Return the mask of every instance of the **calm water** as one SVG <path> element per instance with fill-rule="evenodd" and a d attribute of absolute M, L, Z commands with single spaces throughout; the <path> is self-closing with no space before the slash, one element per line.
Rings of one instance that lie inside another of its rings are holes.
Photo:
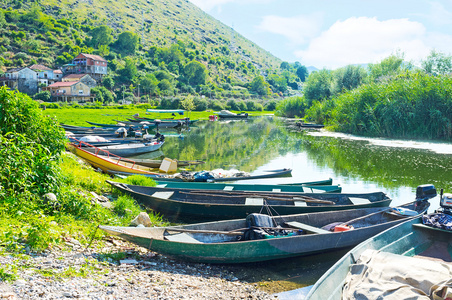
<path fill-rule="evenodd" d="M 383 191 L 393 199 L 391 206 L 401 204 L 414 200 L 416 187 L 421 184 L 432 183 L 436 188 L 452 194 L 452 144 L 415 141 L 403 141 L 383 139 L 370 139 L 319 131 L 290 131 L 282 121 L 272 117 L 259 117 L 245 121 L 217 122 L 202 122 L 188 131 L 181 132 L 181 136 L 167 136 L 166 142 L 160 152 L 148 155 L 148 157 L 164 156 L 184 160 L 201 159 L 207 161 L 197 170 L 210 170 L 220 168 L 227 170 L 233 168 L 259 175 L 264 170 L 287 168 L 293 168 L 292 178 L 285 178 L 250 180 L 246 183 L 281 183 L 310 181 L 333 178 L 333 184 L 341 184 L 344 193 Z M 345 252 L 341 252 L 256 264 L 229 267 L 238 278 L 257 283 L 267 290 L 276 291 L 288 290 L 312 284 Z M 433 210 L 439 206 L 439 197 L 431 200 Z"/>

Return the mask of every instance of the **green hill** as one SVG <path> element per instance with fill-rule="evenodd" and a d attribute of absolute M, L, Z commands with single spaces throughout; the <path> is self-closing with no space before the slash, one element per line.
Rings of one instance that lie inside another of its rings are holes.
<path fill-rule="evenodd" d="M 3 13 L 0 17 L 0 63 L 3 69 L 39 63 L 55 68 L 69 62 L 80 52 L 98 54 L 109 60 L 109 68 L 115 81 L 115 88 L 125 84 L 138 84 L 141 77 L 157 71 L 166 71 L 174 77 L 169 79 L 173 85 L 175 93 L 204 93 L 229 89 L 232 96 L 236 93 L 243 93 L 243 88 L 264 96 L 272 93 L 283 93 L 287 91 L 287 85 L 296 88 L 301 79 L 296 74 L 299 63 L 287 64 L 281 69 L 282 61 L 204 12 L 187 0 L 62 0 L 21 1 L 13 0 L 2 1 Z M 207 68 L 207 80 L 201 84 L 195 84 L 186 78 L 183 68 L 192 60 L 200 62 Z M 93 38 L 93 30 L 104 24 L 111 29 L 112 40 L 106 45 L 99 45 Z M 118 43 L 118 39 L 125 31 L 138 40 L 137 48 L 130 53 L 123 51 L 123 44 Z M 270 85 L 271 89 L 253 89 L 250 85 L 257 76 L 263 76 Z M 128 65 L 137 65 L 137 72 L 128 75 L 119 71 Z M 157 72 L 156 77 L 159 82 L 166 77 Z"/>

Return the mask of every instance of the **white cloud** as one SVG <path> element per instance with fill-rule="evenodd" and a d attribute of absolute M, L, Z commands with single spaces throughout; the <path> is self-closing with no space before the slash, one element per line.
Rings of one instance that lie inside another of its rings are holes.
<path fill-rule="evenodd" d="M 426 45 L 425 41 L 427 34 L 425 27 L 421 23 L 410 21 L 407 19 L 393 19 L 385 21 L 380 21 L 375 18 L 360 17 L 358 18 L 354 17 L 343 21 L 338 21 L 316 38 L 312 39 L 307 49 L 296 51 L 295 54 L 303 65 L 313 65 L 317 67 L 324 67 L 332 69 L 350 64 L 373 63 L 377 62 L 393 53 L 397 50 L 404 52 L 407 60 L 414 60 L 426 56 L 430 50 Z"/>
<path fill-rule="evenodd" d="M 262 22 L 256 27 L 263 31 L 277 34 L 282 35 L 289 39 L 292 43 L 296 44 L 300 44 L 305 43 L 312 38 L 318 34 L 323 21 L 323 15 L 321 13 L 317 13 L 307 16 L 284 17 L 271 15 L 267 16 L 264 16 Z"/>

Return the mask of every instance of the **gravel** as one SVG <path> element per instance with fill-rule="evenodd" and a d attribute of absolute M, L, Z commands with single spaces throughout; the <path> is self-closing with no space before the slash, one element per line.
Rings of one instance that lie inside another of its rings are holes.
<path fill-rule="evenodd" d="M 3 254 L 0 258 L 0 272 L 15 273 L 17 277 L 12 281 L 4 282 L 0 281 L 0 299 L 109 299 L 275 299 L 276 297 L 258 289 L 257 285 L 240 280 L 240 274 L 233 274 L 226 266 L 183 262 L 174 260 L 148 251 L 115 238 L 110 238 L 101 245 L 95 245 L 85 250 L 77 240 L 72 239 L 65 243 L 72 251 L 53 250 L 38 254 L 20 255 L 13 255 Z"/>

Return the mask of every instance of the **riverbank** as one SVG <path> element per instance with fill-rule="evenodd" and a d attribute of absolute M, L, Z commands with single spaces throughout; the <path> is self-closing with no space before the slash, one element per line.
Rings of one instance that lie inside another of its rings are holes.
<path fill-rule="evenodd" d="M 86 249 L 78 241 L 71 239 L 66 242 L 66 246 L 71 247 L 73 251 L 64 251 L 57 249 L 45 251 L 41 254 L 19 255 L 10 255 L 4 252 L 0 257 L 0 272 L 5 272 L 5 265 L 11 273 L 8 283 L 0 281 L 0 299 L 106 299 L 276 299 L 271 295 L 258 289 L 258 285 L 241 280 L 239 275 L 229 270 L 224 266 L 179 262 L 151 252 L 118 239 L 106 236 L 102 242 L 95 241 L 92 246 Z"/>

